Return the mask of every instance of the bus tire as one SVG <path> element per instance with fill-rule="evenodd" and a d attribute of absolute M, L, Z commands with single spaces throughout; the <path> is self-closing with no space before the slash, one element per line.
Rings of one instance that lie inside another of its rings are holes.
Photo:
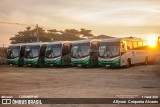
<path fill-rule="evenodd" d="M 145 65 L 148 65 L 148 57 L 145 57 Z"/>
<path fill-rule="evenodd" d="M 86 68 L 86 66 L 84 65 L 80 66 L 83 68 Z"/>
<path fill-rule="evenodd" d="M 131 59 L 127 59 L 127 64 L 126 66 L 128 69 L 131 65 Z"/>

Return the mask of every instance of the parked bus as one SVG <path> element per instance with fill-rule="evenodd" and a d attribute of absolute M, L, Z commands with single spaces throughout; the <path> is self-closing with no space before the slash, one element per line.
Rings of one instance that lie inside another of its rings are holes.
<path fill-rule="evenodd" d="M 31 65 L 35 67 L 44 67 L 45 65 L 44 61 L 45 57 L 45 52 L 47 44 L 48 43 L 39 42 L 37 43 L 29 43 L 26 45 L 24 59 L 24 64 L 27 65 Z"/>
<path fill-rule="evenodd" d="M 143 63 L 148 64 L 148 62 L 153 61 L 154 59 L 154 53 L 147 45 L 147 41 L 139 38 L 129 37 L 127 38 L 119 38 L 109 39 L 105 39 L 100 42 L 99 52 L 99 56 L 98 61 L 99 66 L 112 66 L 110 67 L 124 66 L 128 67 L 133 64 Z"/>
<path fill-rule="evenodd" d="M 94 40 L 83 40 L 75 41 L 72 43 L 71 56 L 71 66 L 79 66 L 84 67 L 97 66 L 98 64 L 98 52 L 99 44 L 100 40 L 96 39 L 92 39 Z"/>
<path fill-rule="evenodd" d="M 45 54 L 45 65 L 48 66 L 59 66 L 70 65 L 71 56 L 69 55 L 71 55 L 71 51 L 72 43 L 69 41 L 58 41 L 56 42 L 51 42 L 47 44 L 47 46 Z"/>
<path fill-rule="evenodd" d="M 7 50 L 7 64 L 18 65 L 20 67 L 22 67 L 24 63 L 24 53 L 26 45 L 24 44 L 13 44 L 9 46 Z"/>

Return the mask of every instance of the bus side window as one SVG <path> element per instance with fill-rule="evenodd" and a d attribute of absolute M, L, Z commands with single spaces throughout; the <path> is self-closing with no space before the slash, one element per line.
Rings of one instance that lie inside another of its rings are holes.
<path fill-rule="evenodd" d="M 20 52 L 20 57 L 24 56 L 25 51 L 25 47 L 27 46 L 22 46 Z"/>
<path fill-rule="evenodd" d="M 69 43 L 69 54 L 71 52 L 72 44 L 73 43 Z"/>
<path fill-rule="evenodd" d="M 133 42 L 133 49 L 136 49 L 138 44 L 136 43 L 138 42 Z"/>
<path fill-rule="evenodd" d="M 40 49 L 40 56 L 44 56 L 45 55 L 46 45 L 42 45 Z"/>
<path fill-rule="evenodd" d="M 127 50 L 131 50 L 132 48 L 132 42 L 128 41 L 127 42 Z"/>
<path fill-rule="evenodd" d="M 147 41 L 143 42 L 143 46 L 147 46 L 147 42 L 145 42 Z"/>
<path fill-rule="evenodd" d="M 67 43 L 63 44 L 62 54 L 63 53 L 65 55 L 69 53 L 69 45 Z"/>
<path fill-rule="evenodd" d="M 93 42 L 91 45 L 91 52 L 98 52 L 99 48 L 98 47 L 98 42 Z"/>
<path fill-rule="evenodd" d="M 126 47 L 125 43 L 121 42 L 121 52 L 125 52 L 126 51 Z"/>
<path fill-rule="evenodd" d="M 143 42 L 138 42 L 138 47 L 140 50 L 143 46 Z"/>
<path fill-rule="evenodd" d="M 91 52 L 94 52 L 95 50 L 95 44 L 91 44 Z"/>

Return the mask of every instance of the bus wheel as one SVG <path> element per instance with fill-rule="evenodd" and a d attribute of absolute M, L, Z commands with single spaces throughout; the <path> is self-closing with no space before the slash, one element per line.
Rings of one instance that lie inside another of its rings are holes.
<path fill-rule="evenodd" d="M 148 65 L 148 57 L 146 57 L 145 60 L 145 65 Z"/>
<path fill-rule="evenodd" d="M 86 68 L 86 66 L 84 65 L 80 66 L 83 68 Z"/>
<path fill-rule="evenodd" d="M 131 60 L 129 58 L 127 61 L 127 65 L 126 66 L 127 68 L 131 66 Z"/>

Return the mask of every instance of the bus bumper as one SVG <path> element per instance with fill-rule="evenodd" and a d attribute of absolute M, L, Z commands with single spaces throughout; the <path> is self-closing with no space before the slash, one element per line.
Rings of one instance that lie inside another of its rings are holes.
<path fill-rule="evenodd" d="M 14 65 L 18 65 L 19 63 L 19 58 L 15 58 L 17 59 L 7 59 L 7 64 L 10 65 L 10 64 Z"/>
<path fill-rule="evenodd" d="M 24 59 L 24 65 L 29 65 L 38 66 L 39 64 L 39 63 L 38 59 Z"/>
<path fill-rule="evenodd" d="M 48 59 L 50 60 L 46 59 L 45 60 L 45 65 L 48 66 L 58 66 L 62 65 L 62 63 L 61 59 Z"/>
<path fill-rule="evenodd" d="M 120 60 L 107 61 L 101 61 L 103 60 L 99 61 L 98 60 L 98 65 L 100 66 L 104 66 L 111 67 L 109 66 L 113 67 L 117 67 L 120 66 Z"/>
<path fill-rule="evenodd" d="M 71 66 L 90 66 L 90 59 L 85 59 L 87 60 L 80 60 L 76 61 L 75 59 L 75 61 L 71 61 L 70 65 L 71 63 Z"/>

